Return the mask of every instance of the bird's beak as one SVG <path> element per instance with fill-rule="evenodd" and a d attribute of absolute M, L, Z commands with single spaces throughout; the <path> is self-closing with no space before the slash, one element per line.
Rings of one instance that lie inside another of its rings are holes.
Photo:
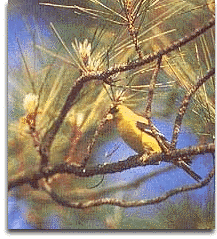
<path fill-rule="evenodd" d="M 113 114 L 109 113 L 106 118 L 106 120 L 108 120 L 109 121 L 114 119 L 114 118 Z"/>

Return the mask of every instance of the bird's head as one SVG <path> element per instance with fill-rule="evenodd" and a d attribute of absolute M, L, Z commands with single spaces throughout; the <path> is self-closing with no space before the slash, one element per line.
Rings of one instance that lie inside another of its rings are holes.
<path fill-rule="evenodd" d="M 119 120 L 128 116 L 131 115 L 132 111 L 127 107 L 121 104 L 115 103 L 113 103 L 110 108 L 109 112 L 107 116 L 107 120 Z"/>
<path fill-rule="evenodd" d="M 110 107 L 110 109 L 107 115 L 106 119 L 108 120 L 112 120 L 116 119 L 119 113 L 119 109 L 118 104 L 114 103 L 112 103 Z"/>

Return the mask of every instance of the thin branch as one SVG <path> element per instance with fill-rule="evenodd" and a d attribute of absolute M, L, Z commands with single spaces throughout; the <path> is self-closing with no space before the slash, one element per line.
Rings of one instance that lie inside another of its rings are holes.
<path fill-rule="evenodd" d="M 114 185 L 107 187 L 101 189 L 96 192 L 92 193 L 96 196 L 100 196 L 106 193 L 106 194 L 110 193 L 114 193 L 118 191 L 124 191 L 133 189 L 137 189 L 147 181 L 151 179 L 151 178 L 155 178 L 155 177 L 164 173 L 168 173 L 168 172 L 177 168 L 177 167 L 173 165 L 169 165 L 168 167 L 161 168 L 158 170 L 151 171 L 150 173 L 143 175 L 145 176 L 140 177 L 133 181 L 128 182 L 130 183 L 126 183 L 115 185 Z"/>
<path fill-rule="evenodd" d="M 171 52 L 186 44 L 199 36 L 205 32 L 212 27 L 215 23 L 215 19 L 211 19 L 207 24 L 202 27 L 195 30 L 190 35 L 180 39 L 164 49 L 152 54 L 145 56 L 142 60 L 140 59 L 134 62 L 117 67 L 114 67 L 106 71 L 98 73 L 93 73 L 82 77 L 75 81 L 74 85 L 73 85 L 65 103 L 58 117 L 53 123 L 51 127 L 44 136 L 40 149 L 41 159 L 41 169 L 48 165 L 49 154 L 50 148 L 55 137 L 64 119 L 68 112 L 71 108 L 80 92 L 80 91 L 85 83 L 92 80 L 98 80 L 105 81 L 111 76 L 117 73 L 126 71 L 131 70 L 144 65 L 162 57 L 162 56 Z"/>
<path fill-rule="evenodd" d="M 119 182 L 112 184 L 112 186 L 98 188 L 93 190 L 88 187 L 87 189 L 83 188 L 82 192 L 80 191 L 74 190 L 70 190 L 71 200 L 88 200 L 91 198 L 97 198 L 102 197 L 105 195 L 111 194 L 115 194 L 117 192 L 132 190 L 135 190 L 146 183 L 146 182 L 151 180 L 151 179 L 175 169 L 177 167 L 173 165 L 169 165 L 169 166 L 155 170 L 138 178 L 133 181 L 132 181 L 125 183 L 121 183 Z"/>
<path fill-rule="evenodd" d="M 58 131 L 64 120 L 64 119 L 74 103 L 77 97 L 85 82 L 85 78 L 84 80 L 80 79 L 78 79 L 74 84 L 71 89 L 70 93 L 67 98 L 66 101 L 57 118 L 53 123 L 51 127 L 46 133 L 43 138 L 42 141 L 40 149 L 41 159 L 41 168 L 43 168 L 45 166 L 47 166 L 49 157 L 49 151 L 52 143 Z"/>
<path fill-rule="evenodd" d="M 137 16 L 135 15 L 138 15 L 134 13 L 134 7 L 131 1 L 124 1 L 124 5 L 125 13 L 127 20 L 127 25 L 129 34 L 132 38 L 135 49 L 140 59 L 144 58 L 143 57 L 143 54 L 139 45 L 138 36 L 138 31 L 135 26 L 135 21 Z"/>
<path fill-rule="evenodd" d="M 21 186 L 24 184 L 33 182 L 39 180 L 43 178 L 48 178 L 58 173 L 61 174 L 67 173 L 69 174 L 73 174 L 80 177 L 91 177 L 95 175 L 114 174 L 112 173 L 122 172 L 132 168 L 135 168 L 141 166 L 154 165 L 160 161 L 171 162 L 175 159 L 182 157 L 182 158 L 191 155 L 196 155 L 208 153 L 215 153 L 215 144 L 209 144 L 207 145 L 194 146 L 182 149 L 177 149 L 172 151 L 168 154 L 158 153 L 159 154 L 154 154 L 150 156 L 143 162 L 140 155 L 130 156 L 125 160 L 112 163 L 105 163 L 100 165 L 90 166 L 85 169 L 76 165 L 69 165 L 66 163 L 62 163 L 50 168 L 44 168 L 44 172 L 37 172 L 38 168 L 36 169 L 36 173 L 29 176 L 23 175 L 18 175 L 13 178 L 9 179 L 8 184 L 8 191 L 17 186 Z"/>
<path fill-rule="evenodd" d="M 149 86 L 149 90 L 147 100 L 145 111 L 144 117 L 145 116 L 146 118 L 150 118 L 151 117 L 150 113 L 151 115 L 151 105 L 153 100 L 154 90 L 156 83 L 158 74 L 160 69 L 162 58 L 162 56 L 161 56 L 157 59 L 157 63 L 153 73 L 151 81 Z"/>
<path fill-rule="evenodd" d="M 136 207 L 157 204 L 166 200 L 170 197 L 171 197 L 180 193 L 191 191 L 201 188 L 205 186 L 210 182 L 214 175 L 215 171 L 214 167 L 213 169 L 206 178 L 202 181 L 198 183 L 181 187 L 179 188 L 173 189 L 167 192 L 163 195 L 152 199 L 144 199 L 136 201 L 137 200 L 130 201 L 120 200 L 113 198 L 102 198 L 85 202 L 71 202 L 64 199 L 51 190 L 53 189 L 45 182 L 43 189 L 45 190 L 56 203 L 65 207 L 82 209 L 92 207 L 104 205 L 110 205 L 128 208 L 129 207 Z"/>
<path fill-rule="evenodd" d="M 162 60 L 162 56 L 161 56 L 157 59 L 157 63 L 153 73 L 151 81 L 149 86 L 149 90 L 148 94 L 147 101 L 145 109 L 145 114 L 143 115 L 147 118 L 152 132 L 159 143 L 164 152 L 167 153 L 168 151 L 168 149 L 165 144 L 162 140 L 157 130 L 151 120 L 151 106 L 153 99 L 154 93 L 154 89 L 156 84 L 158 73 L 159 73 Z"/>
<path fill-rule="evenodd" d="M 85 158 L 83 164 L 82 162 L 82 166 L 84 169 L 86 165 L 90 156 L 94 146 L 97 140 L 100 133 L 107 121 L 108 121 L 106 117 L 109 111 L 108 109 L 105 114 L 105 116 L 101 121 L 99 124 L 99 125 L 90 143 L 87 148 L 87 156 Z"/>
<path fill-rule="evenodd" d="M 172 140 L 171 145 L 171 149 L 175 149 L 176 147 L 177 141 L 181 126 L 182 121 L 186 111 L 189 103 L 190 103 L 191 98 L 195 93 L 209 78 L 215 74 L 215 68 L 213 68 L 207 72 L 208 73 L 198 80 L 197 84 L 191 87 L 184 97 L 183 101 L 181 105 L 177 116 L 175 122 L 173 132 Z"/>

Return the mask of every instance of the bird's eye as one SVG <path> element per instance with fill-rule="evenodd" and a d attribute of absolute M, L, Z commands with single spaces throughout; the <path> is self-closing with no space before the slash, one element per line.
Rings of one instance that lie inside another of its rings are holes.
<path fill-rule="evenodd" d="M 111 108 L 110 112 L 111 114 L 115 114 L 119 111 L 117 106 L 115 106 Z"/>

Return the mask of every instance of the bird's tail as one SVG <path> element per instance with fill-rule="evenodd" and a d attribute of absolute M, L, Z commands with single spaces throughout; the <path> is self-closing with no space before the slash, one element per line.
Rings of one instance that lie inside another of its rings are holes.
<path fill-rule="evenodd" d="M 201 178 L 202 179 L 199 175 L 194 172 L 186 162 L 182 160 L 177 160 L 179 161 L 176 161 L 175 165 L 179 166 L 180 167 L 194 179 L 198 182 L 200 182 Z"/>

